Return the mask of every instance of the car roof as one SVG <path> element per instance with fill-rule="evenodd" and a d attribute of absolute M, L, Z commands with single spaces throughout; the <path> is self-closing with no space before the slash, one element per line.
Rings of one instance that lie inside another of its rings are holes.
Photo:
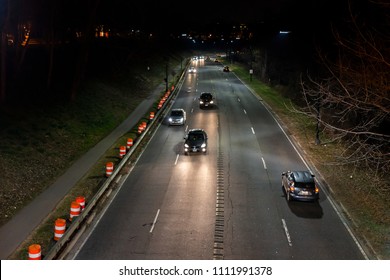
<path fill-rule="evenodd" d="M 306 183 L 313 183 L 314 181 L 314 176 L 311 172 L 307 171 L 291 171 L 292 174 L 295 182 Z"/>
<path fill-rule="evenodd" d="M 201 95 L 212 95 L 212 93 L 208 92 L 202 92 Z"/>

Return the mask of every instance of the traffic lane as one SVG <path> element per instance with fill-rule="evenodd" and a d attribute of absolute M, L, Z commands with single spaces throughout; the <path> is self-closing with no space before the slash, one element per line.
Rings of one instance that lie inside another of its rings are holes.
<path fill-rule="evenodd" d="M 215 168 L 210 168 L 208 160 L 208 155 L 193 155 L 191 156 L 181 156 L 177 164 L 174 169 L 170 184 L 163 201 L 160 214 L 153 233 L 148 254 L 148 258 L 155 259 L 212 259 L 213 234 L 215 211 Z"/>
<path fill-rule="evenodd" d="M 120 189 L 100 220 L 94 226 L 94 230 L 90 234 L 76 257 L 78 259 L 136 259 L 146 257 L 149 248 L 150 234 L 150 230 L 157 212 L 160 208 L 168 188 L 176 158 L 175 145 L 182 139 L 183 135 L 182 131 L 163 129 L 157 129 L 161 133 L 156 133 L 159 137 L 153 137 L 148 146 L 140 157 L 137 163 L 129 175 L 123 183 Z"/>
<path fill-rule="evenodd" d="M 291 257 L 302 259 L 312 258 L 317 259 L 361 259 L 363 256 L 358 245 L 345 226 L 342 219 L 332 206 L 332 202 L 327 199 L 325 192 L 321 190 L 319 203 L 286 203 L 284 195 L 281 186 L 281 172 L 289 170 L 305 170 L 310 169 L 298 151 L 283 133 L 278 125 L 273 126 L 268 124 L 276 121 L 269 118 L 269 122 L 257 122 L 254 126 L 263 155 L 264 160 L 271 179 L 271 183 L 274 187 L 275 198 L 280 198 L 281 202 L 281 213 L 286 224 L 284 226 L 291 239 L 295 241 Z M 261 117 L 264 121 L 267 118 L 263 116 Z M 313 248 L 321 248 L 321 250 L 317 250 Z M 249 108 L 248 111 L 253 112 Z M 260 118 L 253 116 L 256 119 Z"/>
<path fill-rule="evenodd" d="M 251 98 L 248 91 L 242 90 L 236 90 L 237 94 L 250 119 L 253 126 L 266 168 L 270 178 L 270 185 L 273 191 L 273 196 L 276 201 L 283 220 L 283 226 L 289 239 L 290 246 L 293 246 L 289 258 L 294 258 L 305 259 L 309 258 L 320 259 L 360 259 L 364 257 L 358 245 L 353 238 L 330 201 L 328 201 L 324 192 L 320 194 L 321 200 L 317 203 L 286 203 L 284 195 L 281 186 L 281 172 L 288 170 L 305 170 L 309 169 L 303 158 L 281 129 L 281 128 L 274 118 L 263 109 L 259 109 L 254 102 L 256 98 Z M 321 250 L 317 250 L 313 248 L 321 248 Z M 346 244 L 343 246 L 338 246 L 342 244 Z"/>
<path fill-rule="evenodd" d="M 349 231 L 345 226 L 343 221 L 336 215 L 334 210 L 326 200 L 318 203 L 308 202 L 302 202 L 294 201 L 289 203 L 284 200 L 283 202 L 288 210 L 283 212 L 286 224 L 286 229 L 289 233 L 291 241 L 292 253 L 292 257 L 295 259 L 345 260 L 361 260 L 366 258 L 364 253 L 351 235 Z"/>
<path fill-rule="evenodd" d="M 184 182 L 176 183 L 180 180 L 170 180 L 173 175 L 172 169 L 175 165 L 182 150 L 184 132 L 183 127 L 169 127 L 163 124 L 158 130 L 134 168 L 124 183 L 120 191 L 86 242 L 76 258 L 81 259 L 140 259 L 155 258 L 149 252 L 152 235 L 149 231 L 157 225 L 154 220 L 159 212 L 164 221 L 165 213 L 161 206 L 165 197 L 171 197 L 165 194 L 175 192 L 170 189 L 176 189 Z M 162 256 L 176 258 L 179 247 L 186 248 L 175 240 L 169 245 L 173 249 L 168 252 L 160 252 Z M 173 227 L 179 232 L 184 232 L 189 227 L 182 223 L 175 223 Z M 182 104 L 178 104 L 179 108 L 189 102 L 190 108 L 193 104 L 193 100 L 189 97 L 187 102 L 184 98 Z M 192 183 L 198 185 L 206 181 L 196 182 L 191 175 Z M 190 192 L 186 197 L 197 197 Z M 193 207 L 201 205 L 200 201 L 194 200 L 197 204 Z M 179 206 L 178 213 L 184 212 Z M 202 229 L 203 225 L 198 225 L 197 229 Z M 192 170 L 201 170 L 197 166 Z M 157 246 L 158 242 L 154 242 L 152 246 Z M 215 203 L 211 196 L 209 201 Z M 201 217 L 205 217 L 204 213 L 200 213 Z M 110 242 L 116 239 L 120 242 Z M 108 242 L 100 242 L 106 239 Z M 203 252 L 201 256 L 207 255 Z M 191 114 L 188 119 L 191 121 Z M 182 173 L 181 177 L 186 178 Z M 202 210 L 207 209 L 202 206 Z M 168 244 L 165 239 L 164 244 Z"/>
<path fill-rule="evenodd" d="M 159 218 L 153 233 L 150 249 L 148 256 L 153 259 L 212 259 L 215 216 L 216 174 L 217 124 L 217 114 L 214 110 L 204 111 L 197 107 L 197 100 L 193 99 L 193 108 L 190 121 L 192 125 L 187 128 L 203 128 L 208 134 L 208 151 L 206 154 L 198 153 L 191 153 L 187 156 L 183 154 L 183 149 L 181 149 L 169 183 L 169 188 L 165 196 L 161 209 Z M 184 140 L 180 142 L 181 148 L 184 142 Z"/>
<path fill-rule="evenodd" d="M 221 145 L 224 157 L 225 191 L 225 238 L 224 255 L 225 259 L 279 259 L 284 257 L 289 249 L 282 229 L 278 211 L 274 206 L 274 202 L 270 196 L 269 179 L 261 157 L 261 152 L 255 135 L 252 130 L 250 120 L 227 81 L 217 83 L 218 100 L 220 111 L 220 131 Z"/>
<path fill-rule="evenodd" d="M 181 137 L 177 143 L 172 143 L 167 146 L 177 147 L 173 149 L 177 154 L 175 164 L 167 192 L 160 210 L 158 220 L 154 229 L 147 258 L 156 259 L 162 259 L 166 258 L 171 259 L 210 259 L 212 256 L 213 236 L 215 212 L 215 170 L 216 132 L 217 124 L 215 112 L 204 112 L 199 109 L 197 99 L 187 95 L 188 99 L 184 98 L 185 107 L 189 109 L 187 132 L 190 128 L 201 128 L 205 129 L 209 137 L 207 154 L 192 154 L 189 156 L 183 156 L 183 147 L 184 139 Z M 175 127 L 168 127 L 170 131 L 178 129 Z M 180 102 L 176 105 L 177 99 L 174 106 L 181 106 Z M 189 100 L 192 104 L 187 104 Z"/>
<path fill-rule="evenodd" d="M 217 122 L 215 118 L 216 113 L 206 115 L 199 111 L 195 118 L 192 113 L 189 120 L 196 127 L 205 128 L 209 136 L 209 151 L 207 155 L 197 154 L 186 157 L 182 155 L 183 136 L 182 129 L 177 127 L 160 126 L 132 172 L 130 174 L 117 197 L 121 198 L 132 197 L 130 206 L 126 200 L 116 198 L 84 247 L 78 258 L 83 259 L 178 259 L 192 258 L 201 259 L 210 259 L 212 255 L 215 211 L 215 168 L 216 132 Z M 118 226 L 118 217 L 121 213 L 136 213 L 127 216 L 125 227 Z M 100 245 L 99 250 L 95 250 L 101 240 L 110 240 L 113 239 L 121 240 L 121 244 L 111 243 Z M 123 233 L 132 237 L 128 240 L 121 239 Z M 110 209 L 122 208 L 122 211 L 114 211 Z M 117 229 L 115 233 L 110 232 L 110 228 Z M 146 231 L 153 228 L 152 233 Z M 148 202 L 145 208 L 144 200 Z M 136 194 L 132 190 L 139 190 Z M 157 217 L 156 222 L 151 222 Z M 194 107 L 196 102 L 192 100 Z"/>

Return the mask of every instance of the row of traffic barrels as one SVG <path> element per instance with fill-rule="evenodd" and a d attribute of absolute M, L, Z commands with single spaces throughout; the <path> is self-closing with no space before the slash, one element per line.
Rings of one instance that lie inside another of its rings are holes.
<path fill-rule="evenodd" d="M 126 154 L 128 150 L 132 147 L 134 142 L 133 139 L 134 138 L 128 138 L 126 144 L 119 147 L 119 158 L 122 159 Z M 106 177 L 110 177 L 112 175 L 114 168 L 114 163 L 112 162 L 107 162 L 106 165 Z M 145 131 L 147 126 L 147 122 L 144 121 L 140 123 L 138 127 L 138 133 L 140 134 L 144 131 Z M 152 111 L 149 116 L 149 120 L 153 120 L 155 116 L 155 113 Z"/>
<path fill-rule="evenodd" d="M 70 223 L 74 218 L 78 217 L 85 207 L 85 197 L 79 195 L 75 200 L 71 202 L 69 218 Z M 66 230 L 67 220 L 62 218 L 56 218 L 54 225 L 54 240 L 57 241 L 63 236 Z M 42 260 L 41 245 L 35 243 L 28 246 L 28 260 Z M 122 158 L 125 156 L 127 150 L 129 150 L 133 145 L 133 139 L 128 137 L 127 141 L 126 146 L 120 146 L 119 151 L 119 157 Z M 158 108 L 159 110 L 168 98 L 170 94 L 174 90 L 174 86 L 172 84 L 171 90 L 167 91 L 159 102 Z M 114 168 L 114 162 L 106 162 L 106 178 L 112 175 Z M 138 127 L 138 134 L 142 133 L 146 129 L 147 123 L 145 122 L 141 122 Z M 149 120 L 153 120 L 155 116 L 155 112 L 151 111 L 149 115 Z"/>
<path fill-rule="evenodd" d="M 85 197 L 83 196 L 77 196 L 74 201 L 72 201 L 70 206 L 69 221 L 71 223 L 74 218 L 78 217 L 85 208 Z M 53 239 L 56 241 L 60 240 L 60 239 L 64 234 L 66 230 L 67 222 L 67 220 L 62 218 L 58 218 L 55 220 L 54 227 L 54 234 Z M 28 259 L 31 260 L 41 260 L 42 258 L 41 249 L 41 245 L 39 244 L 31 244 L 28 248 Z"/>

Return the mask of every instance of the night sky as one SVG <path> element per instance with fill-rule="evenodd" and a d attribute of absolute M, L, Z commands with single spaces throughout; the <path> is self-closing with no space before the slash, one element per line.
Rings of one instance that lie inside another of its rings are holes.
<path fill-rule="evenodd" d="M 248 0 L 242 0 L 231 3 L 227 1 L 206 1 L 202 0 L 183 2 L 155 1 L 147 0 L 135 2 L 124 0 L 101 0 L 100 15 L 101 19 L 109 24 L 120 25 L 132 24 L 142 27 L 149 27 L 159 29 L 184 29 L 188 27 L 201 27 L 205 25 L 216 23 L 256 23 L 264 21 L 272 21 L 280 22 L 284 24 L 305 25 L 312 28 L 314 24 L 321 24 L 335 18 L 340 15 L 341 10 L 340 6 L 345 6 L 346 0 L 262 0 L 258 1 Z"/>

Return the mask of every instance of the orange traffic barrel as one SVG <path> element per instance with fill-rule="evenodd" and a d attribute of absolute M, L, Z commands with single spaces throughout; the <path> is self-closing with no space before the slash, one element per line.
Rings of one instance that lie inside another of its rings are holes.
<path fill-rule="evenodd" d="M 145 130 L 147 126 L 147 121 L 146 123 L 145 121 L 141 123 L 143 128 L 143 130 Z"/>
<path fill-rule="evenodd" d="M 58 241 L 63 235 L 65 233 L 66 227 L 66 220 L 61 218 L 57 218 L 55 222 L 54 233 L 54 240 Z"/>
<path fill-rule="evenodd" d="M 143 125 L 141 124 L 139 124 L 138 129 L 138 133 L 141 134 L 143 130 Z"/>
<path fill-rule="evenodd" d="M 41 260 L 41 246 L 38 244 L 33 244 L 28 247 L 29 258 L 27 259 L 32 260 Z"/>
<path fill-rule="evenodd" d="M 132 138 L 128 138 L 127 141 L 127 149 L 128 149 L 132 148 L 130 147 L 133 146 L 133 139 Z"/>
<path fill-rule="evenodd" d="M 81 211 L 81 208 L 79 203 L 75 201 L 74 200 L 71 204 L 70 211 L 70 216 L 69 220 L 72 221 L 73 218 L 79 216 Z"/>
<path fill-rule="evenodd" d="M 171 87 L 171 91 L 173 91 L 175 87 L 174 86 L 173 84 Z"/>
<path fill-rule="evenodd" d="M 78 196 L 80 197 L 76 197 L 76 202 L 79 203 L 81 211 L 82 212 L 84 210 L 85 206 L 85 197 L 83 196 Z"/>
<path fill-rule="evenodd" d="M 158 109 L 161 109 L 164 103 L 164 100 L 160 100 L 158 105 Z"/>
<path fill-rule="evenodd" d="M 155 115 L 155 113 L 154 112 L 150 112 L 149 120 L 150 118 L 150 120 L 154 119 Z"/>
<path fill-rule="evenodd" d="M 119 153 L 120 158 L 123 158 L 125 156 L 126 152 L 126 146 L 120 146 Z"/>
<path fill-rule="evenodd" d="M 111 174 L 112 175 L 114 167 L 114 166 L 113 162 L 107 162 L 106 165 L 106 175 L 108 178 Z"/>

